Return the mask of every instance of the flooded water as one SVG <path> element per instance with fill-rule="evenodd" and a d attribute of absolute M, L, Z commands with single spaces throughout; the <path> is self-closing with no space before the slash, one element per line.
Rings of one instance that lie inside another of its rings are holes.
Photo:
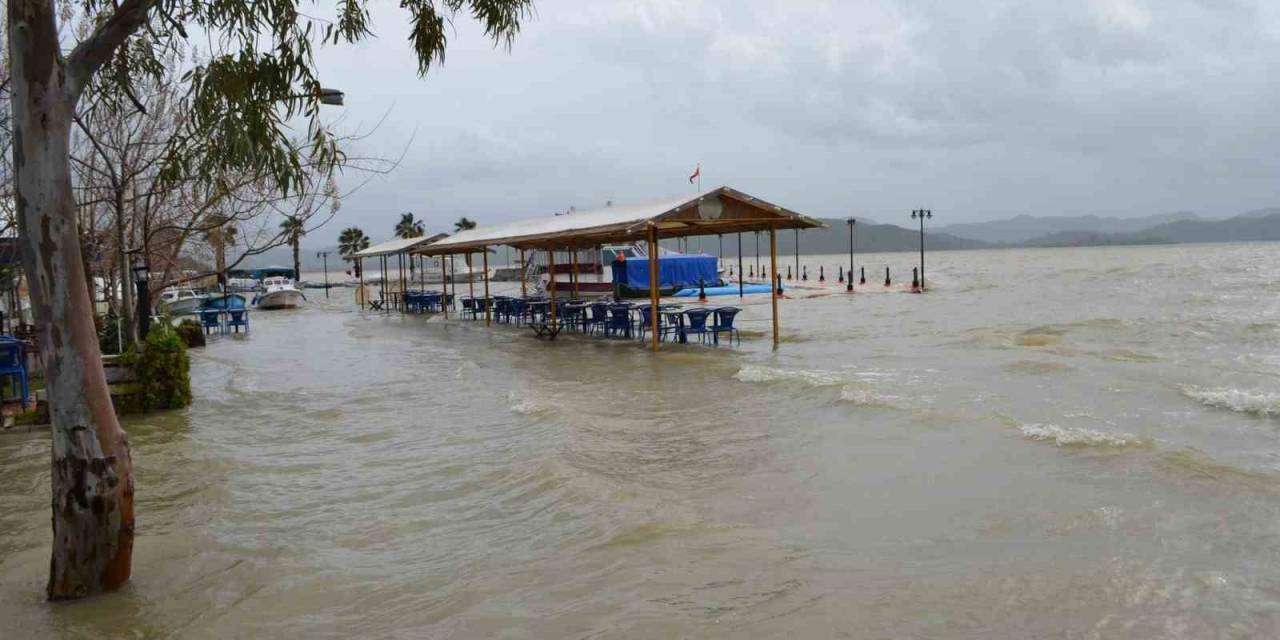
<path fill-rule="evenodd" d="M 192 356 L 195 403 L 189 410 L 129 420 L 139 498 L 134 580 L 125 591 L 78 604 L 51 606 L 40 600 L 48 561 L 48 432 L 0 437 L 0 637 L 461 637 L 1247 638 L 1280 636 L 1280 244 L 934 253 L 929 256 L 930 294 L 900 294 L 913 255 L 859 256 L 870 276 L 891 264 L 899 280 L 890 294 L 877 281 L 850 298 L 831 282 L 829 295 L 782 301 L 783 345 L 770 349 L 767 298 L 746 301 L 742 348 L 670 347 L 657 358 L 633 343 L 569 337 L 547 344 L 518 329 L 436 318 L 360 313 L 341 289 L 327 305 L 317 290 L 307 310 L 255 314 L 250 338 L 220 338 Z M 835 270 L 842 257 L 805 260 Z"/>

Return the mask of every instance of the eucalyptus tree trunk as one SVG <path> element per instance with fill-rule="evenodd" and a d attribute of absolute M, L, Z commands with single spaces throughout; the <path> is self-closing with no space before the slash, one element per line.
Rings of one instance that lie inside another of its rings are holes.
<path fill-rule="evenodd" d="M 12 75 L 13 163 L 16 175 L 18 221 L 24 267 L 45 366 L 52 431 L 51 465 L 53 546 L 46 596 L 52 600 L 76 598 L 118 587 L 129 579 L 134 532 L 134 486 L 128 442 L 114 413 L 102 365 L 77 229 L 70 174 L 69 135 L 74 104 L 97 58 L 89 59 L 82 68 L 72 68 L 61 56 L 53 2 L 33 0 L 7 0 Z"/>

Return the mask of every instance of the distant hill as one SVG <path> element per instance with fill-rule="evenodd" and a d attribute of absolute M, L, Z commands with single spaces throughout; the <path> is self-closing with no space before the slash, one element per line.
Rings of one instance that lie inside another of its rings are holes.
<path fill-rule="evenodd" d="M 1020 243 L 1027 246 L 1087 246 L 1141 244 L 1171 244 L 1258 241 L 1280 241 L 1280 208 L 1253 212 L 1222 220 L 1181 220 L 1158 225 L 1138 232 L 1110 234 L 1091 232 L 1063 232 L 1048 234 Z"/>
<path fill-rule="evenodd" d="M 1280 208 L 1273 207 L 1271 208 L 1265 208 L 1251 211 L 1235 216 L 1238 218 L 1258 218 L 1267 217 L 1276 214 L 1280 214 Z"/>
<path fill-rule="evenodd" d="M 1165 223 L 1201 219 L 1193 212 L 1176 212 L 1131 218 L 1102 217 L 1093 215 L 1081 216 L 1060 216 L 1038 217 L 1022 215 L 1007 219 L 976 223 L 957 223 L 939 227 L 939 231 L 963 238 L 997 244 L 1019 244 L 1065 232 L 1089 232 L 1099 234 L 1124 234 L 1137 233 Z"/>

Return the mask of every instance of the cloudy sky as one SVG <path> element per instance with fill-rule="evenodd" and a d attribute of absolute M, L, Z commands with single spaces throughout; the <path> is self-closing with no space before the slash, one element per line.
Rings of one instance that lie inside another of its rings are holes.
<path fill-rule="evenodd" d="M 406 15 L 391 2 L 374 3 L 374 41 L 321 53 L 323 79 L 347 92 L 343 128 L 366 128 L 386 116 L 378 130 L 357 145 L 356 153 L 405 157 L 399 168 L 347 199 L 334 223 L 312 235 L 313 244 L 329 240 L 344 226 L 359 225 L 377 242 L 389 236 L 399 212 L 412 211 L 440 231 L 462 215 L 487 223 L 692 191 L 685 179 L 700 162 L 705 186 L 725 184 L 815 216 L 862 215 L 879 221 L 903 223 L 912 207 L 929 206 L 942 221 L 973 221 L 1017 215 L 1143 215 L 1184 209 L 1218 216 L 1280 204 L 1280 3 L 1266 0 L 828 0 L 535 0 L 538 9 L 510 50 L 495 49 L 465 16 L 459 16 L 444 67 L 420 79 L 408 48 Z"/>

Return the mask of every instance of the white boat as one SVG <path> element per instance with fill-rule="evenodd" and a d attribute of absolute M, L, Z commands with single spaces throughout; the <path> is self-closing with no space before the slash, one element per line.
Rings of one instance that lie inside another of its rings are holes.
<path fill-rule="evenodd" d="M 191 315 L 196 314 L 205 300 L 208 296 L 189 288 L 168 288 L 162 292 L 160 300 L 157 305 L 161 311 L 172 316 Z"/>
<path fill-rule="evenodd" d="M 259 287 L 259 283 L 256 279 L 250 278 L 242 278 L 235 277 L 227 279 L 227 289 L 232 292 L 250 292 L 257 291 Z"/>
<path fill-rule="evenodd" d="M 279 276 L 265 278 L 262 282 L 262 291 L 254 299 L 254 303 L 259 309 L 268 310 L 297 308 L 306 298 L 291 279 Z"/>

